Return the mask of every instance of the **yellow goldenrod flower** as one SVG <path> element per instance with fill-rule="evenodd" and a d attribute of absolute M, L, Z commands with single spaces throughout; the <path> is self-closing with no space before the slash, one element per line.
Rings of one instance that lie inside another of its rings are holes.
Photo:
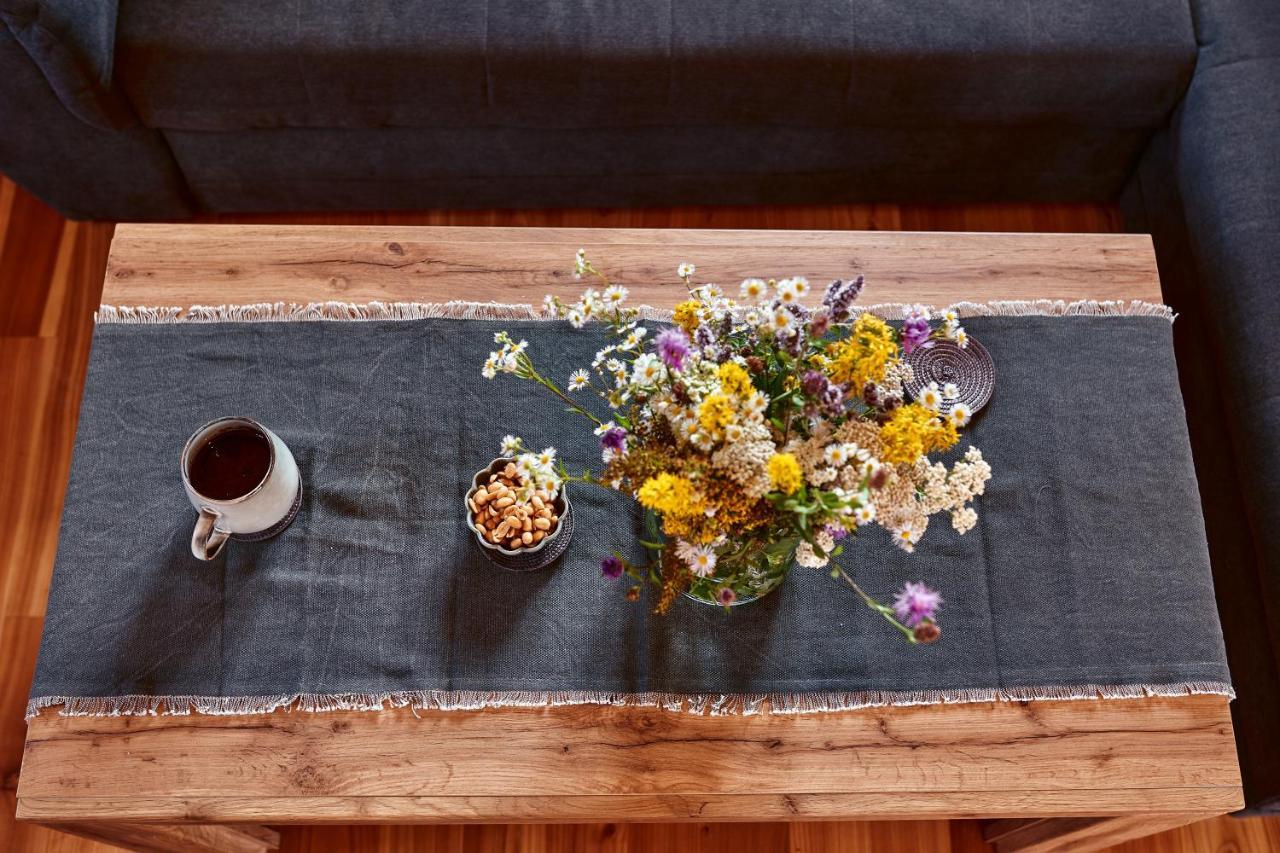
<path fill-rule="evenodd" d="M 880 439 L 882 446 L 881 460 L 893 464 L 911 464 L 923 454 L 948 449 L 958 441 L 959 437 L 955 424 L 949 420 L 942 420 L 933 412 L 918 403 L 914 403 L 896 408 L 880 430 Z"/>
<path fill-rule="evenodd" d="M 714 393 L 705 397 L 699 408 L 698 415 L 699 425 L 704 432 L 717 439 L 723 436 L 724 429 L 735 419 L 735 410 L 729 397 L 722 393 Z"/>
<path fill-rule="evenodd" d="M 749 375 L 743 367 L 735 362 L 730 361 L 720 365 L 717 372 L 721 385 L 725 392 L 737 398 L 744 398 L 749 396 L 754 389 Z"/>
<path fill-rule="evenodd" d="M 700 324 L 699 312 L 701 307 L 699 301 L 694 298 L 680 303 L 675 307 L 673 316 L 674 322 L 684 330 L 687 334 L 692 335 Z"/>
<path fill-rule="evenodd" d="M 881 319 L 867 312 L 859 316 L 849 337 L 828 346 L 827 353 L 829 360 L 828 372 L 833 382 L 851 384 L 860 391 L 868 382 L 881 382 L 885 376 L 886 369 L 898 360 L 898 348 L 893 336 L 893 330 Z"/>
<path fill-rule="evenodd" d="M 776 490 L 788 494 L 796 492 L 802 484 L 803 478 L 802 470 L 796 457 L 789 453 L 777 453 L 770 458 L 768 464 L 768 473 L 771 485 Z"/>
<path fill-rule="evenodd" d="M 686 478 L 664 472 L 645 481 L 636 495 L 639 502 L 645 507 L 663 515 L 676 517 L 700 515 L 704 510 L 705 503 L 701 495 L 691 481 Z"/>

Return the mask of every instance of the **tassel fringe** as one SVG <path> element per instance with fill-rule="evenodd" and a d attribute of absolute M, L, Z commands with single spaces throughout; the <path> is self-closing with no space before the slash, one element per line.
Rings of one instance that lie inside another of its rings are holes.
<path fill-rule="evenodd" d="M 405 707 L 415 710 L 472 710 L 515 707 L 533 708 L 584 705 L 660 708 L 667 711 L 706 715 L 804 714 L 847 711 L 876 707 L 964 703 L 1120 699 L 1198 695 L 1219 695 L 1236 698 L 1230 683 L 1193 681 L 1169 684 L 1095 685 L 914 691 L 881 691 L 798 693 L 720 694 L 615 693 L 576 691 L 530 692 L 428 691 L 216 697 L 183 695 L 167 696 L 130 695 L 110 697 L 43 696 L 30 699 L 25 718 L 36 718 L 44 708 L 62 706 L 59 715 L 105 717 L 203 714 L 221 716 L 263 714 L 285 709 L 299 712 L 374 711 Z"/>
<path fill-rule="evenodd" d="M 389 303 L 375 301 L 361 304 L 329 301 L 303 304 L 282 302 L 211 306 L 192 306 L 184 312 L 181 307 L 101 306 L 95 314 L 95 322 L 102 324 L 140 324 L 252 322 L 353 321 L 417 320 L 432 318 L 490 320 L 556 320 L 529 305 L 486 302 L 453 301 L 440 303 L 399 302 Z M 1173 320 L 1176 316 L 1169 306 L 1148 302 L 1035 300 L 1023 301 L 959 302 L 951 306 L 962 318 L 988 316 L 1152 316 Z M 901 319 L 909 305 L 904 303 L 883 303 L 855 309 L 855 313 L 871 313 L 888 320 Z M 653 321 L 671 321 L 672 310 L 639 305 L 639 318 Z"/>

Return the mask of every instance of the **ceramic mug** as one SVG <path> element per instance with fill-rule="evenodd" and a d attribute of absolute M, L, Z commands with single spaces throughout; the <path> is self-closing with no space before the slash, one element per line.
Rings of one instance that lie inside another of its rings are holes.
<path fill-rule="evenodd" d="M 247 417 L 223 417 L 201 426 L 187 441 L 182 453 L 181 468 L 184 487 L 190 502 L 199 514 L 191 541 L 192 554 L 202 560 L 212 560 L 218 555 L 229 538 L 250 541 L 265 540 L 283 531 L 297 514 L 301 501 L 301 481 L 296 462 L 285 443 L 266 427 Z"/>

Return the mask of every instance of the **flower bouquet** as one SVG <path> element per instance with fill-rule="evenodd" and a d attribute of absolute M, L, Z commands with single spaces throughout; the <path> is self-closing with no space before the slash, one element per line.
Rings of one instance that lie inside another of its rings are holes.
<path fill-rule="evenodd" d="M 964 347 L 968 338 L 954 311 L 943 312 L 936 325 L 923 307 L 908 308 L 899 331 L 875 314 L 854 309 L 864 279 L 831 282 L 817 309 L 804 307 L 811 288 L 805 278 L 743 281 L 736 301 L 713 284 L 693 285 L 694 265 L 681 263 L 677 271 L 690 296 L 674 310 L 673 323 L 652 335 L 641 321 L 649 313 L 627 305 L 628 291 L 607 281 L 580 250 L 575 274 L 600 280 L 572 304 L 547 296 L 544 311 L 579 328 L 589 322 L 606 323 L 612 338 L 589 365 L 568 376 L 565 390 L 537 369 L 524 342 L 501 332 L 482 372 L 489 379 L 501 372 L 538 383 L 593 423 L 603 451 L 603 471 L 572 476 L 552 452 L 528 453 L 519 438 L 507 437 L 502 452 L 517 457 L 529 482 L 584 481 L 632 495 L 647 512 L 646 561 L 636 563 L 615 552 L 602 560 L 603 575 L 636 579 L 627 596 L 637 600 L 644 582 L 657 587 L 655 612 L 665 613 L 679 595 L 730 607 L 775 590 L 793 565 L 828 570 L 913 642 L 933 642 L 941 634 L 935 619 L 942 598 L 923 583 L 906 583 L 888 606 L 869 595 L 836 560 L 860 528 L 874 523 L 886 528 L 899 548 L 912 551 L 935 513 L 947 512 L 955 529 L 963 534 L 977 522 L 969 502 L 983 491 L 991 469 L 973 446 L 949 467 L 929 456 L 952 449 L 972 414 L 949 386 L 927 385 L 908 402 L 903 386 L 914 379 L 904 356 L 943 337 Z M 609 408 L 607 419 L 594 413 L 573 394 L 597 394 Z"/>

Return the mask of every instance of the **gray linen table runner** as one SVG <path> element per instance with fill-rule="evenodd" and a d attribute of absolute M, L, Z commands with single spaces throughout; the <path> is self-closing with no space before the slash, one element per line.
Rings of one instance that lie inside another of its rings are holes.
<path fill-rule="evenodd" d="M 486 562 L 464 524 L 461 503 L 471 475 L 496 456 L 502 435 L 515 432 L 537 447 L 553 445 L 571 466 L 598 465 L 600 451 L 591 431 L 531 385 L 504 376 L 485 382 L 478 372 L 498 329 L 529 339 L 537 362 L 560 380 L 590 361 L 604 333 L 497 307 L 427 306 L 221 309 L 178 321 L 174 310 L 104 310 L 95 333 L 41 649 L 28 714 L 58 703 L 72 714 L 262 712 L 289 705 L 311 710 L 403 706 L 451 708 L 590 702 L 651 704 L 718 713 L 844 709 L 880 704 L 1216 693 L 1231 695 L 1166 313 L 1153 306 L 970 306 L 966 328 L 990 350 L 997 367 L 997 392 L 960 442 L 981 447 L 995 474 L 978 502 L 979 526 L 964 537 L 936 519 L 913 556 L 895 549 L 879 528 L 861 534 L 841 560 L 865 588 L 883 599 L 907 580 L 923 580 L 944 592 L 943 638 L 934 646 L 911 646 L 824 571 L 796 568 L 778 592 L 731 611 L 681 600 L 665 618 L 623 598 L 624 585 L 600 577 L 599 559 L 616 549 L 635 554 L 640 517 L 630 498 L 574 485 L 575 537 L 565 558 L 546 572 L 509 573 Z M 195 515 L 179 483 L 178 453 L 195 426 L 229 413 L 253 416 L 283 437 L 297 458 L 305 485 L 301 513 L 281 537 L 262 543 L 231 542 L 218 560 L 202 564 L 188 550 Z M 417 318 L 335 322 L 332 316 Z"/>

